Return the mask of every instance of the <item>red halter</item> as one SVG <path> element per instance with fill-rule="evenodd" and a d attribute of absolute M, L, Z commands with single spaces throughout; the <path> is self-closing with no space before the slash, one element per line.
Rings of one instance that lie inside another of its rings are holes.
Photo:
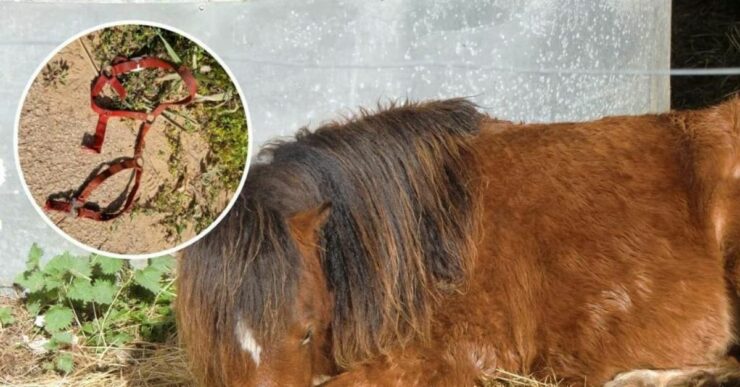
<path fill-rule="evenodd" d="M 197 90 L 197 82 L 187 67 L 183 66 L 176 68 L 171 64 L 161 59 L 154 57 L 133 58 L 129 60 L 121 57 L 114 59 L 112 66 L 102 71 L 93 84 L 91 91 L 91 109 L 100 115 L 95 133 L 90 142 L 82 145 L 84 149 L 96 153 L 100 153 L 105 136 L 108 119 L 112 117 L 125 117 L 143 121 L 138 133 L 135 145 L 133 157 L 128 157 L 113 163 L 82 186 L 71 200 L 48 199 L 45 205 L 45 210 L 50 210 L 66 212 L 75 217 L 79 217 L 102 221 L 114 219 L 131 208 L 138 190 L 143 170 L 142 155 L 145 144 L 145 137 L 151 126 L 156 119 L 163 111 L 172 106 L 189 104 L 194 98 Z M 149 113 L 140 111 L 120 110 L 109 110 L 97 104 L 96 99 L 106 84 L 110 84 L 111 88 L 118 94 L 121 99 L 125 99 L 126 91 L 118 79 L 121 74 L 138 71 L 148 68 L 158 68 L 177 72 L 182 79 L 188 91 L 188 96 L 179 101 L 161 103 Z M 107 179 L 117 173 L 127 169 L 134 169 L 134 184 L 128 195 L 124 206 L 115 212 L 105 212 L 101 209 L 86 207 L 86 201 L 92 192 Z"/>

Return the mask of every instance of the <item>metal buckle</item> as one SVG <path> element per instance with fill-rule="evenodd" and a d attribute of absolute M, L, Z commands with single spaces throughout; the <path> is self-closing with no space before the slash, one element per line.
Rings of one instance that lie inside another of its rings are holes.
<path fill-rule="evenodd" d="M 113 66 L 109 64 L 108 64 L 101 69 L 101 72 L 105 77 L 110 78 L 113 76 L 112 70 Z"/>
<path fill-rule="evenodd" d="M 138 72 L 144 70 L 144 67 L 141 66 L 140 61 L 144 58 L 142 57 L 136 57 L 134 58 L 129 59 L 133 61 L 134 61 L 136 65 L 136 68 L 132 69 L 130 72 Z"/>
<path fill-rule="evenodd" d="M 72 198 L 70 202 L 70 207 L 69 214 L 73 217 L 75 218 L 79 216 L 79 210 L 83 205 L 83 203 L 75 198 Z"/>

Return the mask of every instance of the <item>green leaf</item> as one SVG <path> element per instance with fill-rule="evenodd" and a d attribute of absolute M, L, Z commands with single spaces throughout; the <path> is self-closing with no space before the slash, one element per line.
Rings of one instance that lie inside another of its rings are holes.
<path fill-rule="evenodd" d="M 43 348 L 49 351 L 53 352 L 58 350 L 60 346 L 59 343 L 53 340 L 48 340 L 47 342 L 43 344 Z"/>
<path fill-rule="evenodd" d="M 159 34 L 157 34 L 162 41 L 168 54 L 173 61 L 177 64 L 179 64 L 182 62 L 180 58 L 176 53 L 174 50 L 161 34 L 157 33 Z"/>
<path fill-rule="evenodd" d="M 160 303 L 168 305 L 171 304 L 175 297 L 175 294 L 172 286 L 168 290 L 161 293 L 157 302 L 158 304 Z"/>
<path fill-rule="evenodd" d="M 107 280 L 101 280 L 99 279 L 94 282 L 92 289 L 93 291 L 93 301 L 99 304 L 103 304 L 110 305 L 113 301 L 113 299 L 117 291 L 113 283 Z"/>
<path fill-rule="evenodd" d="M 129 320 L 137 323 L 141 323 L 145 322 L 149 320 L 149 316 L 141 309 L 136 309 L 132 310 L 129 314 Z M 142 308 L 144 306 L 139 305 L 139 308 Z"/>
<path fill-rule="evenodd" d="M 92 266 L 90 263 L 90 256 L 83 257 L 79 257 L 71 256 L 72 262 L 69 272 L 76 277 L 81 278 L 87 278 L 89 279 L 92 275 Z"/>
<path fill-rule="evenodd" d="M 167 273 L 171 272 L 174 267 L 176 262 L 174 257 L 168 255 L 151 259 L 148 266 L 153 268 L 157 270 L 161 273 Z"/>
<path fill-rule="evenodd" d="M 14 323 L 15 322 L 15 318 L 13 317 L 12 312 L 10 307 L 0 307 L 0 327 L 3 327 L 8 326 Z"/>
<path fill-rule="evenodd" d="M 97 327 L 96 326 L 93 322 L 87 321 L 82 324 L 82 331 L 86 334 L 92 334 L 96 332 L 97 331 Z"/>
<path fill-rule="evenodd" d="M 62 287 L 64 283 L 63 279 L 55 277 L 45 276 L 43 282 L 44 280 L 44 289 L 50 291 L 58 289 Z"/>
<path fill-rule="evenodd" d="M 70 332 L 58 332 L 53 334 L 51 340 L 59 344 L 71 345 L 73 341 L 73 334 Z"/>
<path fill-rule="evenodd" d="M 96 263 L 100 269 L 103 274 L 110 275 L 116 274 L 123 266 L 125 262 L 121 259 L 112 258 L 101 256 L 96 256 Z"/>
<path fill-rule="evenodd" d="M 160 281 L 162 273 L 156 268 L 148 266 L 146 268 L 138 270 L 134 273 L 134 282 L 155 294 L 158 293 L 161 288 L 159 281 Z"/>
<path fill-rule="evenodd" d="M 52 333 L 60 331 L 70 327 L 74 319 L 74 314 L 71 308 L 57 305 L 53 305 L 46 313 L 44 317 L 45 324 L 44 327 L 46 331 Z"/>
<path fill-rule="evenodd" d="M 30 315 L 36 317 L 39 313 L 41 308 L 41 304 L 37 301 L 33 301 L 26 304 L 26 308 Z"/>
<path fill-rule="evenodd" d="M 70 299 L 83 302 L 90 302 L 94 300 L 95 296 L 93 286 L 90 281 L 84 278 L 75 278 L 72 283 L 67 293 L 67 297 Z"/>
<path fill-rule="evenodd" d="M 123 310 L 119 308 L 113 307 L 111 307 L 108 311 L 108 316 L 107 321 L 111 322 L 115 322 L 126 317 L 126 312 L 128 309 L 127 310 Z"/>
<path fill-rule="evenodd" d="M 74 361 L 72 355 L 68 353 L 64 353 L 59 355 L 56 359 L 55 364 L 55 368 L 60 371 L 64 372 L 65 374 L 69 374 L 73 370 L 74 366 Z"/>
<path fill-rule="evenodd" d="M 20 286 L 32 293 L 39 291 L 44 288 L 44 275 L 39 271 L 33 271 L 31 272 L 25 272 L 18 275 L 15 279 L 15 283 Z"/>
<path fill-rule="evenodd" d="M 43 269 L 44 273 L 52 277 L 60 278 L 65 274 L 69 273 L 76 277 L 90 278 L 92 270 L 89 257 L 76 257 L 67 252 L 65 252 L 49 260 Z"/>
<path fill-rule="evenodd" d="M 40 260 L 43 255 L 43 250 L 34 242 L 31 247 L 27 258 L 26 269 L 27 271 L 31 271 L 37 269 L 40 264 Z"/>
<path fill-rule="evenodd" d="M 117 346 L 123 345 L 129 343 L 133 338 L 133 336 L 125 332 L 117 332 L 107 339 L 107 340 L 110 345 Z"/>
<path fill-rule="evenodd" d="M 65 252 L 52 258 L 45 266 L 43 269 L 44 273 L 51 276 L 57 276 L 61 277 L 61 275 L 67 272 L 69 268 L 73 263 L 71 262 L 72 258 L 69 253 Z"/>

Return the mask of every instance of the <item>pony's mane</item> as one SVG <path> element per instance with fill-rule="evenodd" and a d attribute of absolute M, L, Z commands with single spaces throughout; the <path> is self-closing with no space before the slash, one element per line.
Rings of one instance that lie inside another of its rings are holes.
<path fill-rule="evenodd" d="M 358 116 L 322 126 L 312 133 L 303 128 L 294 140 L 275 143 L 265 148 L 260 156 L 268 162 L 252 166 L 239 200 L 222 224 L 188 250 L 181 266 L 181 305 L 203 306 L 196 325 L 225 340 L 220 345 L 233 345 L 233 329 L 238 318 L 243 318 L 262 335 L 270 336 L 282 329 L 280 316 L 294 299 L 301 265 L 296 246 L 291 239 L 286 220 L 290 214 L 327 202 L 331 202 L 331 213 L 321 233 L 322 260 L 329 287 L 335 297 L 332 327 L 334 359 L 341 365 L 347 365 L 383 352 L 392 345 L 427 335 L 432 307 L 440 293 L 456 288 L 466 276 L 473 253 L 473 237 L 476 200 L 473 179 L 476 173 L 471 141 L 482 117 L 473 104 L 462 98 L 424 103 L 409 103 L 383 108 L 375 114 L 361 109 Z"/>

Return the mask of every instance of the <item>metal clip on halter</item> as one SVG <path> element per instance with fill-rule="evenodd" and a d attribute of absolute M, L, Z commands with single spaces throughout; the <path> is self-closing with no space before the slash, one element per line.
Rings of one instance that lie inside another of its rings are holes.
<path fill-rule="evenodd" d="M 69 211 L 69 215 L 70 213 L 71 217 L 75 218 L 79 216 L 79 209 L 82 207 L 83 203 L 82 203 L 75 198 L 72 198 L 70 202 Z"/>
<path fill-rule="evenodd" d="M 136 65 L 136 67 L 129 71 L 132 72 L 138 72 L 143 70 L 145 68 L 141 66 L 141 63 L 140 63 L 143 58 L 144 57 L 137 57 L 135 58 L 131 58 L 131 62 L 132 60 Z"/>

